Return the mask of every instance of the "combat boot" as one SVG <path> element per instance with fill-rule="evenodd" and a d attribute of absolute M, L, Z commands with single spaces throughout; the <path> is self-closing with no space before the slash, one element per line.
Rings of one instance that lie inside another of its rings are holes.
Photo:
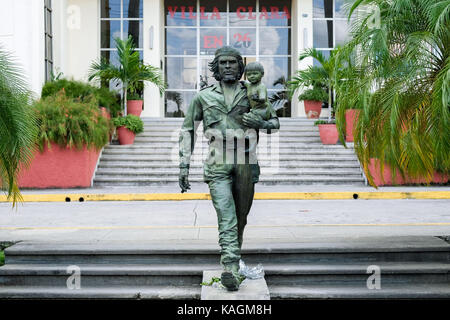
<path fill-rule="evenodd" d="M 228 264 L 224 265 L 224 271 L 221 275 L 221 282 L 224 287 L 229 291 L 236 291 L 239 289 L 239 285 L 240 285 L 244 278 L 239 274 L 239 264 L 237 263 L 231 263 L 233 264 Z"/>

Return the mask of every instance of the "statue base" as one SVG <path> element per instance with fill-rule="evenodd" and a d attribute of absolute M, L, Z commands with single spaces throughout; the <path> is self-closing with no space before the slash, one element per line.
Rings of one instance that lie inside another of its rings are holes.
<path fill-rule="evenodd" d="M 228 291 L 224 288 L 221 288 L 215 285 L 213 286 L 202 286 L 201 296 L 201 300 L 270 300 L 270 296 L 267 284 L 264 278 L 253 280 L 249 279 L 245 279 L 241 284 L 238 291 Z M 214 277 L 220 278 L 223 270 L 209 270 L 203 272 L 203 282 L 209 282 Z"/>

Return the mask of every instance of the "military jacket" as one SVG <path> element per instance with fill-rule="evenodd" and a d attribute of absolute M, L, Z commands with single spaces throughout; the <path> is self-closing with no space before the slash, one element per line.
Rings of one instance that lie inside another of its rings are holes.
<path fill-rule="evenodd" d="M 243 124 L 242 119 L 245 113 L 250 112 L 250 103 L 247 94 L 247 90 L 243 82 L 239 82 L 233 101 L 228 107 L 225 102 L 225 98 L 220 83 L 203 88 L 200 92 L 195 95 L 189 106 L 180 132 L 179 143 L 180 168 L 189 167 L 190 159 L 195 144 L 197 128 L 201 121 L 203 122 L 203 131 L 208 140 L 210 152 L 210 156 L 213 152 L 213 141 L 221 136 L 225 140 L 229 131 L 240 129 L 244 131 L 250 129 Z M 279 129 L 279 122 L 275 112 L 271 107 L 271 118 L 264 122 L 264 129 Z M 256 152 L 256 150 L 250 150 L 250 152 Z M 257 132 L 258 135 L 258 130 L 252 130 Z"/>

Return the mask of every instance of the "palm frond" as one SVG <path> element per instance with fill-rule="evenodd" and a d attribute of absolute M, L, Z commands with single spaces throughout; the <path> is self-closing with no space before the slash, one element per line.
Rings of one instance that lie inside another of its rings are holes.
<path fill-rule="evenodd" d="M 13 207 L 21 197 L 18 185 L 18 177 L 20 168 L 28 166 L 31 161 L 35 144 L 37 132 L 36 116 L 30 106 L 32 96 L 23 77 L 24 72 L 18 65 L 11 54 L 0 48 L 0 186 L 2 190 L 7 192 L 8 198 L 12 198 Z"/>

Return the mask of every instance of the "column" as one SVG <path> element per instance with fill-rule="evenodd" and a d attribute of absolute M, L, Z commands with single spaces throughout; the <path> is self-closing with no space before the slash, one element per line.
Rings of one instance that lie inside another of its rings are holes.
<path fill-rule="evenodd" d="M 313 25 L 312 21 L 313 7 L 313 0 L 293 0 L 293 15 L 295 18 L 293 21 L 293 45 L 292 60 L 294 68 L 294 72 L 298 70 L 305 69 L 314 62 L 312 58 L 304 59 L 302 62 L 298 61 L 298 55 L 305 49 L 313 47 Z M 306 117 L 304 109 L 303 101 L 299 102 L 298 99 L 299 92 L 298 90 L 292 99 L 293 111 L 293 117 Z"/>
<path fill-rule="evenodd" d="M 143 4 L 144 8 L 143 14 L 144 20 L 143 26 L 144 32 L 144 62 L 151 65 L 161 68 L 164 44 L 164 0 L 144 0 Z M 149 82 L 145 87 L 144 94 L 144 109 L 140 117 L 164 117 L 164 106 L 163 97 L 160 96 L 158 88 Z"/>

